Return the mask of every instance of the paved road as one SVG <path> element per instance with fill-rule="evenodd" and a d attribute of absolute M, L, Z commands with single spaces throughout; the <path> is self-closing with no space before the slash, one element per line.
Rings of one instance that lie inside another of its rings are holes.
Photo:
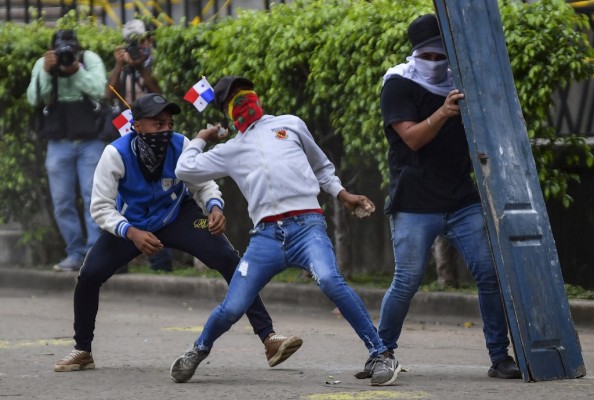
<path fill-rule="evenodd" d="M 169 365 L 194 339 L 215 303 L 163 296 L 127 296 L 111 292 L 103 293 L 94 346 L 97 370 L 67 373 L 53 373 L 53 363 L 70 351 L 72 344 L 72 300 L 69 292 L 48 292 L 1 288 L 0 293 L 0 399 L 307 399 L 311 400 L 398 399 L 594 399 L 594 329 L 580 329 L 579 333 L 587 370 L 591 375 L 581 379 L 533 383 L 497 380 L 486 377 L 488 363 L 479 321 L 452 320 L 435 323 L 435 319 L 407 322 L 397 357 L 408 371 L 400 374 L 396 386 L 376 388 L 351 376 L 363 365 L 367 352 L 347 323 L 329 309 L 268 305 L 278 332 L 303 336 L 304 346 L 292 358 L 274 369 L 268 368 L 261 344 L 252 333 L 246 319 L 242 320 L 218 341 L 211 355 L 187 384 L 175 384 L 169 378 Z M 338 384 L 326 384 L 330 374 Z M 465 329 L 464 322 L 478 323 Z"/>

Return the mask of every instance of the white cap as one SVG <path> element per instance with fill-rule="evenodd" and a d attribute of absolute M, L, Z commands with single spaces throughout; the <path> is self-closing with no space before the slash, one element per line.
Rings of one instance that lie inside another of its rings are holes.
<path fill-rule="evenodd" d="M 146 29 L 143 21 L 139 19 L 132 19 L 126 23 L 123 27 L 122 32 L 124 40 L 129 41 L 132 39 L 138 39 L 142 37 L 146 33 Z"/>

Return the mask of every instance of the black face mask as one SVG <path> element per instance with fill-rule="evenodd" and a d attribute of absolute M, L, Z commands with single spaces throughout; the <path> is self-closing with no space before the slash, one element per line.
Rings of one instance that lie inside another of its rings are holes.
<path fill-rule="evenodd" d="M 156 181 L 160 179 L 168 146 L 173 134 L 172 130 L 153 133 L 138 133 L 136 142 L 137 158 L 140 164 L 141 170 L 144 176 L 147 181 Z"/>

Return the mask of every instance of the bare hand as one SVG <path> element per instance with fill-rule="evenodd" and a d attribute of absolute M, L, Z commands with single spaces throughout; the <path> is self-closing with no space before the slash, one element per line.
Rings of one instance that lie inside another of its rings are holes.
<path fill-rule="evenodd" d="M 354 216 L 354 209 L 358 206 L 366 210 L 371 208 L 375 209 L 375 205 L 373 203 L 367 196 L 361 195 L 352 194 L 347 191 L 343 189 L 337 196 L 351 212 Z"/>
<path fill-rule="evenodd" d="M 458 89 L 455 89 L 449 92 L 444 103 L 440 108 L 440 113 L 445 117 L 449 118 L 455 116 L 460 115 L 460 107 L 458 101 L 464 98 L 464 94 L 460 93 Z"/>
<path fill-rule="evenodd" d="M 49 73 L 54 67 L 57 63 L 57 57 L 54 52 L 53 50 L 48 50 L 44 55 L 44 70 Z"/>
<path fill-rule="evenodd" d="M 114 51 L 114 56 L 116 65 L 121 66 L 125 65 L 125 59 L 126 51 L 124 47 L 125 46 L 117 46 Z"/>
<path fill-rule="evenodd" d="M 206 141 L 219 142 L 222 138 L 226 137 L 219 134 L 219 130 L 221 126 L 220 124 L 216 124 L 216 125 L 200 130 L 196 136 L 196 138 L 200 138 Z"/>
<path fill-rule="evenodd" d="M 218 235 L 224 232 L 226 225 L 226 219 L 222 211 L 218 206 L 214 206 L 211 211 L 208 217 L 208 228 L 210 233 L 214 235 Z"/>
<path fill-rule="evenodd" d="M 162 250 L 164 246 L 161 242 L 153 233 L 146 231 L 140 230 L 134 227 L 130 227 L 127 232 L 127 237 L 134 242 L 135 246 L 145 255 L 153 255 L 157 253 Z"/>

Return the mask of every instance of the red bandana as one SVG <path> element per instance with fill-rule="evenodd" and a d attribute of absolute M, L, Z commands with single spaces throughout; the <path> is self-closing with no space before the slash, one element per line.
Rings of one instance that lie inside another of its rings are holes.
<path fill-rule="evenodd" d="M 263 110 L 261 106 L 260 101 L 256 93 L 250 90 L 240 90 L 229 103 L 228 112 L 229 117 L 233 120 L 236 128 L 243 134 L 251 124 L 263 116 Z"/>

